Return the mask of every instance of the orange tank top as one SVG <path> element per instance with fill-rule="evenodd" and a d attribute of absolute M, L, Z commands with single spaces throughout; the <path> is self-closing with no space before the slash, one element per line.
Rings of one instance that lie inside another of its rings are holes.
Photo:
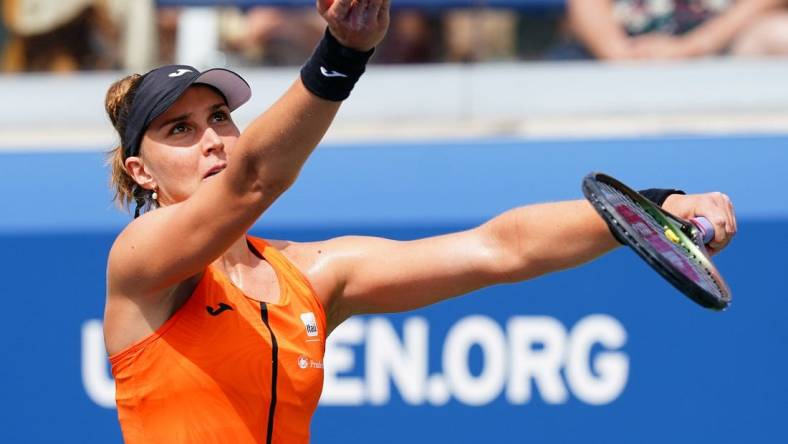
<path fill-rule="evenodd" d="M 280 288 L 280 298 L 277 304 L 259 302 L 248 297 L 223 274 L 211 266 L 207 268 L 192 295 L 176 313 L 151 335 L 109 358 L 116 385 L 116 399 L 122 432 L 126 444 L 147 443 L 308 443 L 309 425 L 322 390 L 326 327 L 325 313 L 308 281 L 282 254 L 261 239 L 249 238 L 249 242 L 275 270 Z"/>

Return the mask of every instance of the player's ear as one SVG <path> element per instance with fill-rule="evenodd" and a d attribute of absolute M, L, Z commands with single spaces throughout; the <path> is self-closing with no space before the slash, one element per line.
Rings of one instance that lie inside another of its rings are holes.
<path fill-rule="evenodd" d="M 144 162 L 141 157 L 135 156 L 129 156 L 124 162 L 127 171 L 132 178 L 143 188 L 149 190 L 155 190 L 157 187 L 155 179 L 146 168 Z"/>

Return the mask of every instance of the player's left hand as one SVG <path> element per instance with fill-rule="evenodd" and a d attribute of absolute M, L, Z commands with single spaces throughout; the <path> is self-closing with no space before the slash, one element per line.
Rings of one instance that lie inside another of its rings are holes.
<path fill-rule="evenodd" d="M 664 209 L 673 214 L 685 219 L 701 216 L 706 218 L 714 225 L 715 237 L 707 246 L 709 253 L 716 254 L 727 246 L 737 231 L 737 224 L 733 205 L 728 195 L 718 192 L 686 195 L 674 194 L 669 196 L 662 205 Z"/>
<path fill-rule="evenodd" d="M 377 45 L 384 37 L 389 25 L 390 0 L 316 0 L 317 10 L 326 21 L 331 33 L 340 43 L 346 47 L 361 51 L 368 51 Z"/>

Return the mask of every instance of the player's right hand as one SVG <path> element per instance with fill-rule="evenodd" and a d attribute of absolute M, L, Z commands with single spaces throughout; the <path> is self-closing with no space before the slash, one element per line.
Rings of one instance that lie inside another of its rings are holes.
<path fill-rule="evenodd" d="M 367 51 L 378 45 L 385 35 L 389 25 L 390 0 L 316 0 L 317 10 L 326 21 L 332 35 L 343 45 L 349 48 L 361 51 Z"/>
<path fill-rule="evenodd" d="M 715 254 L 727 246 L 737 232 L 737 224 L 733 204 L 728 196 L 719 192 L 687 195 L 674 194 L 669 196 L 662 205 L 664 209 L 681 218 L 688 219 L 701 216 L 706 218 L 714 225 L 715 237 L 707 246 L 709 253 Z"/>

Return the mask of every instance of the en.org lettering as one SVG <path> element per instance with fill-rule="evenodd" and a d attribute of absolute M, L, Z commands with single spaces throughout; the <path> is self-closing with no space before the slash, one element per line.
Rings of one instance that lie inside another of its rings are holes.
<path fill-rule="evenodd" d="M 471 406 L 482 406 L 501 398 L 514 405 L 526 404 L 536 396 L 550 404 L 563 404 L 573 397 L 586 404 L 600 405 L 612 402 L 620 396 L 627 384 L 629 372 L 629 358 L 621 349 L 627 341 L 627 332 L 618 320 L 608 315 L 592 314 L 581 319 L 569 329 L 556 318 L 545 316 L 514 316 L 503 325 L 486 316 L 474 315 L 459 319 L 449 330 L 436 350 L 429 350 L 429 323 L 424 317 L 415 316 L 405 319 L 400 335 L 386 317 L 352 318 L 335 330 L 328 340 L 324 365 L 325 381 L 321 405 L 332 406 L 384 405 L 391 401 L 393 386 L 404 403 L 415 405 L 443 405 L 451 401 Z M 114 383 L 109 372 L 100 320 L 88 320 L 82 326 L 82 378 L 87 395 L 101 407 L 114 408 Z M 482 351 L 481 371 L 476 374 L 469 368 L 469 354 L 474 346 Z M 440 353 L 441 369 L 429 369 L 429 353 Z"/>

